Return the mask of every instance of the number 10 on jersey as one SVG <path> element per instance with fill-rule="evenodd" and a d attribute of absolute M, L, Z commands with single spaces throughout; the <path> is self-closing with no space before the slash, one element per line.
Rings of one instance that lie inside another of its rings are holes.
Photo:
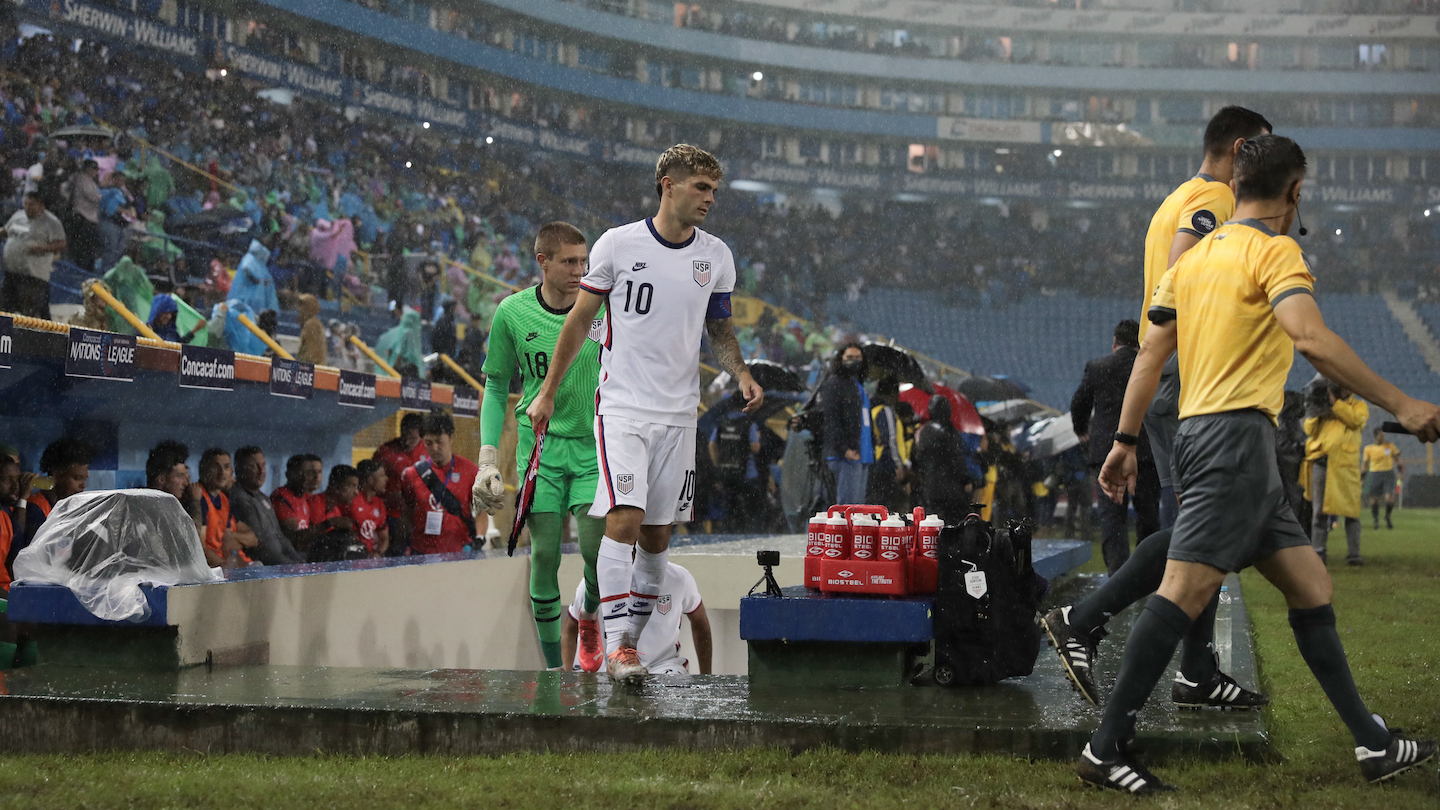
<path fill-rule="evenodd" d="M 650 311 L 653 297 L 653 285 L 649 283 L 642 283 L 637 286 L 633 281 L 626 281 L 625 301 L 623 311 L 628 312 L 632 311 L 632 297 L 634 310 L 637 314 L 644 315 Z"/>

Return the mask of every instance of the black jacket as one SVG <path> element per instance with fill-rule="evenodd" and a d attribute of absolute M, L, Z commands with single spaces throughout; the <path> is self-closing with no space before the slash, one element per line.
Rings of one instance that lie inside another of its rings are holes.
<path fill-rule="evenodd" d="M 1113 444 L 1113 436 L 1117 429 L 1126 389 L 1138 351 L 1134 348 L 1123 347 L 1103 357 L 1097 358 L 1087 363 L 1081 383 L 1071 399 L 1070 407 L 1074 430 L 1078 436 L 1089 434 L 1088 462 L 1092 465 L 1102 465 Z M 1145 459 L 1150 459 L 1149 443 L 1142 430 L 1138 456 Z"/>
<path fill-rule="evenodd" d="M 956 430 L 944 427 L 932 421 L 921 428 L 915 439 L 912 452 L 912 467 L 920 481 L 916 494 L 917 502 L 927 506 L 971 498 L 972 493 L 965 492 L 966 485 L 973 485 L 967 459 L 968 454 L 962 438 Z"/>
<path fill-rule="evenodd" d="M 847 450 L 860 451 L 863 403 L 855 378 L 839 374 L 831 374 L 821 385 L 818 393 L 824 418 L 823 437 L 823 457 L 827 459 L 836 458 L 843 459 Z"/>

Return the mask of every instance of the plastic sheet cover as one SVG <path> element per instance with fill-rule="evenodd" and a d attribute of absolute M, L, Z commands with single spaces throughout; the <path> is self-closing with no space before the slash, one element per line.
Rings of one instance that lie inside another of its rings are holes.
<path fill-rule="evenodd" d="M 172 495 L 154 490 L 133 489 L 79 493 L 59 502 L 30 545 L 18 553 L 13 566 L 17 582 L 58 584 L 70 589 L 85 608 L 98 618 L 116 621 L 143 621 L 152 613 L 140 586 L 194 584 L 222 579 L 220 573 L 208 567 L 195 523 Z"/>

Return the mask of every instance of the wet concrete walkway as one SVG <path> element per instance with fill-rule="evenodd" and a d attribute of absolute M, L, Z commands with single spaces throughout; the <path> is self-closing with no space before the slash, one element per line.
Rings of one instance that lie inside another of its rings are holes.
<path fill-rule="evenodd" d="M 907 687 L 803 690 L 751 687 L 744 676 L 688 676 L 654 679 L 638 690 L 613 689 L 602 675 L 495 670 L 417 670 L 267 666 L 183 670 L 170 672 L 40 666 L 4 673 L 0 709 L 0 750 L 43 752 L 154 749 L 299 755 L 317 752 L 396 755 L 405 753 L 472 754 L 523 750 L 610 751 L 671 745 L 708 749 L 768 744 L 796 750 L 826 745 L 847 749 L 921 753 L 996 752 L 1036 758 L 1076 757 L 1099 716 L 1069 688 L 1054 653 L 1046 647 L 1032 676 L 982 688 Z M 1171 670 L 1140 718 L 1140 744 L 1149 753 L 1191 752 L 1209 756 L 1261 758 L 1269 755 L 1269 739 L 1261 713 L 1179 712 L 1169 702 Z M 1233 577 L 1220 608 L 1216 642 L 1223 668 L 1247 686 L 1258 682 L 1248 620 Z M 1133 609 L 1112 622 L 1112 635 L 1102 644 L 1098 670 L 1103 686 L 1112 683 Z M 1096 581 L 1082 576 L 1064 595 L 1070 599 Z"/>

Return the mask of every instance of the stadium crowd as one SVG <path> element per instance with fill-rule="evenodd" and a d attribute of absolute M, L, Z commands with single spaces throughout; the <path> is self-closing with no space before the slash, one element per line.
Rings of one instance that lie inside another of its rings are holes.
<path fill-rule="evenodd" d="M 189 73 L 90 42 L 76 46 L 38 35 L 20 43 L 0 87 L 6 130 L 0 142 L 0 197 L 18 206 L 22 192 L 32 189 L 65 226 L 67 258 L 87 272 L 109 273 L 129 259 L 117 282 L 142 276 L 208 318 L 213 343 L 234 337 L 245 351 L 266 352 L 245 330 L 234 328 L 227 301 L 240 300 L 258 322 L 266 309 L 297 311 L 302 293 L 392 313 L 398 330 L 387 343 L 415 347 L 414 327 L 402 318 L 407 305 L 419 313 L 419 330 L 444 318 L 439 338 L 473 373 L 482 365 L 486 324 L 500 298 L 536 280 L 537 266 L 521 245 L 541 222 L 560 217 L 595 232 L 635 217 L 650 193 L 642 176 L 522 148 L 451 137 L 372 117 L 357 118 L 298 96 L 288 106 L 260 98 L 237 77 Z M 954 306 L 997 306 L 1063 288 L 1101 295 L 1127 288 L 1138 256 L 1142 211 L 1043 211 L 1033 203 L 962 207 L 898 201 L 850 202 L 839 209 L 731 192 L 709 226 L 735 248 L 741 289 L 821 324 L 837 318 L 826 307 L 827 292 L 844 290 L 852 300 L 874 286 L 933 290 Z M 1362 291 L 1389 284 L 1422 297 L 1434 294 L 1431 230 L 1396 241 L 1386 223 L 1361 223 L 1312 239 L 1306 251 L 1335 290 Z M 330 344 L 321 362 L 363 364 L 344 341 L 355 328 L 332 319 L 323 325 Z M 128 132 L 110 140 L 50 136 L 62 127 L 104 122 Z M 758 334 L 750 355 L 803 366 L 817 355 L 771 352 L 769 334 Z M 560 120 L 564 115 L 516 107 L 515 116 Z M 182 308 L 178 319 L 191 328 L 199 321 Z M 387 355 L 392 365 L 424 355 Z M 1383 251 L 1393 262 L 1370 262 Z"/>

